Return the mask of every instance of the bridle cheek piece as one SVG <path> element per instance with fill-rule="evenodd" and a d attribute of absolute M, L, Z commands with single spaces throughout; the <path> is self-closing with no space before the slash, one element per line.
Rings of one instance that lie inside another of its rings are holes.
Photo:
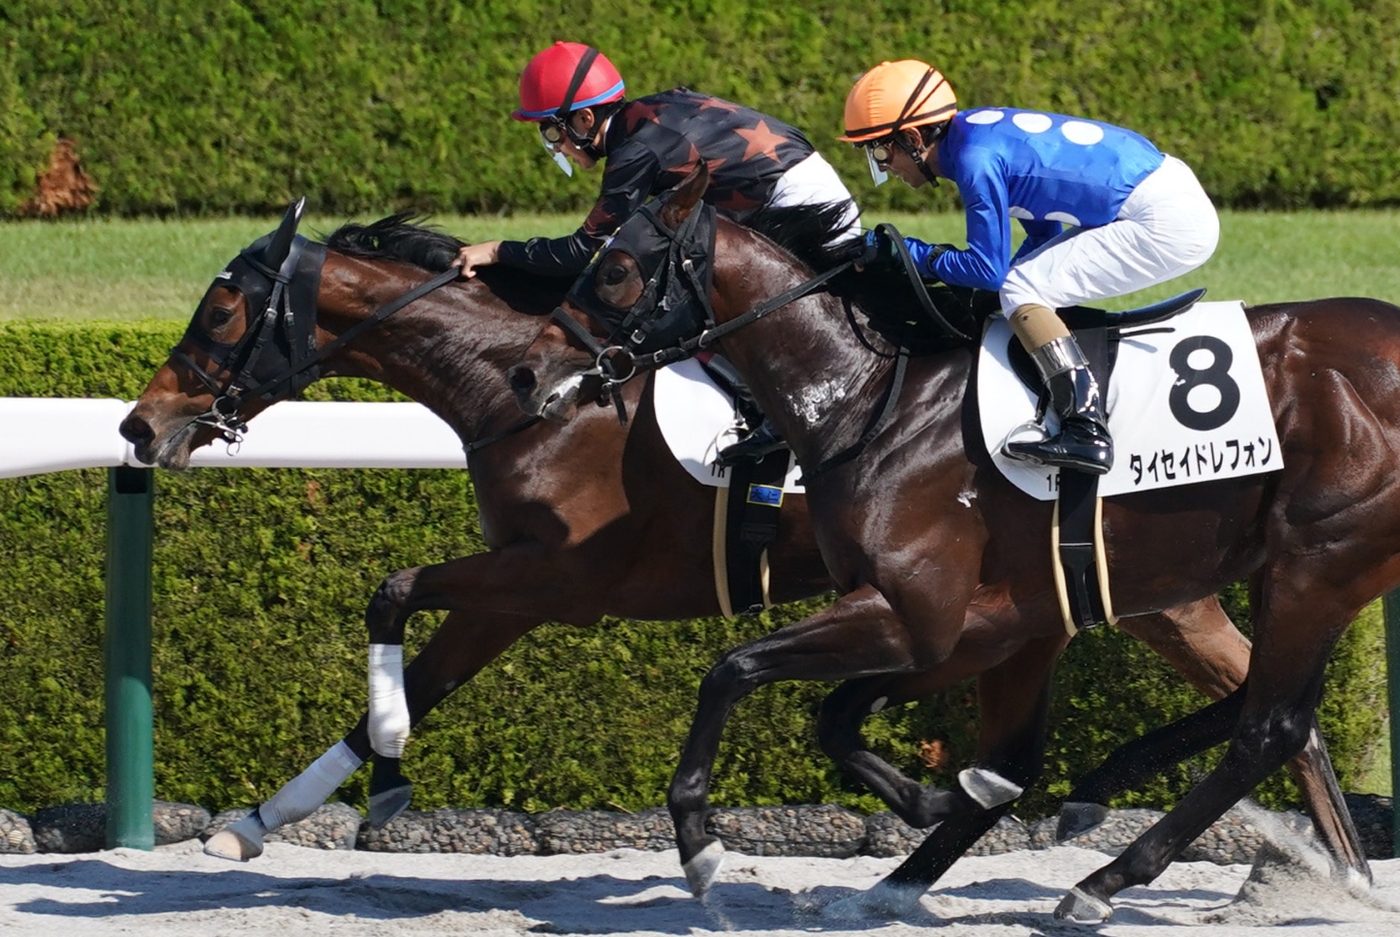
<path fill-rule="evenodd" d="M 233 344 L 211 341 L 192 325 L 182 340 L 198 345 L 210 359 L 214 370 L 205 370 L 177 346 L 170 357 L 181 362 L 215 397 L 209 409 L 191 422 L 214 429 L 219 438 L 233 448 L 241 443 L 248 422 L 238 414 L 246 401 L 259 398 L 274 400 L 295 395 L 318 377 L 321 357 L 315 346 L 316 300 L 327 248 L 298 235 L 291 239 L 286 256 L 275 270 L 263 262 L 265 238 L 242 250 L 210 288 L 223 287 L 240 292 L 250 313 L 251 327 Z M 222 373 L 228 376 L 222 385 L 215 378 Z"/>

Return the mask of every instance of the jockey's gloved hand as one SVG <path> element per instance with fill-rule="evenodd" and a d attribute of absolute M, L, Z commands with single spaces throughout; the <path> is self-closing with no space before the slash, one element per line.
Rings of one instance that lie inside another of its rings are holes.
<path fill-rule="evenodd" d="M 862 269 L 888 268 L 898 266 L 901 262 L 900 254 L 897 245 L 880 229 L 873 229 L 866 232 L 864 251 L 857 261 L 858 266 Z"/>

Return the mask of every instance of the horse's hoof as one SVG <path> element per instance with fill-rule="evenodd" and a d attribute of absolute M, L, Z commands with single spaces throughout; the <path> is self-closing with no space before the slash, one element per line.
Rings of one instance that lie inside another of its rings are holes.
<path fill-rule="evenodd" d="M 255 811 L 215 834 L 205 844 L 203 850 L 206 855 L 234 861 L 247 861 L 261 855 L 263 851 L 263 836 L 265 829 Z"/>
<path fill-rule="evenodd" d="M 1112 906 L 1107 902 L 1088 894 L 1078 887 L 1074 887 L 1062 900 L 1055 911 L 1055 918 L 1063 920 L 1069 920 L 1077 923 L 1094 924 L 1106 922 L 1112 914 Z"/>
<path fill-rule="evenodd" d="M 405 782 L 401 785 L 372 794 L 369 799 L 368 821 L 373 828 L 378 829 L 389 823 L 410 805 L 412 797 L 412 783 Z"/>
<path fill-rule="evenodd" d="M 683 870 L 689 887 L 693 895 L 698 898 L 704 897 L 711 887 L 719 872 L 723 862 L 725 851 L 723 844 L 717 839 L 706 845 L 689 860 L 683 863 Z"/>
<path fill-rule="evenodd" d="M 917 907 L 925 889 L 918 886 L 893 884 L 887 881 L 881 881 L 866 891 L 830 903 L 822 909 L 822 915 L 831 921 L 848 922 L 868 922 L 872 920 L 887 920 L 905 917 Z"/>
<path fill-rule="evenodd" d="M 1056 841 L 1061 844 L 1072 838 L 1083 834 L 1101 825 L 1109 816 L 1109 808 L 1101 804 L 1080 802 L 1066 802 L 1061 806 L 1056 833 Z"/>

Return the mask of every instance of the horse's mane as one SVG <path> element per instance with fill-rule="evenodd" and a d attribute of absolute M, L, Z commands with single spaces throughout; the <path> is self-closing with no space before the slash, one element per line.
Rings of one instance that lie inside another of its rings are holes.
<path fill-rule="evenodd" d="M 848 226 L 849 202 L 824 203 L 761 208 L 747 219 L 745 225 L 763 235 L 814 270 L 823 271 L 858 256 L 864 247 L 860 237 L 837 239 Z"/>
<path fill-rule="evenodd" d="M 416 223 L 423 217 L 411 212 L 399 212 L 368 224 L 348 223 L 336 229 L 326 240 L 327 247 L 349 255 L 365 258 L 403 261 L 433 272 L 445 272 L 455 259 L 464 243 L 433 226 Z"/>

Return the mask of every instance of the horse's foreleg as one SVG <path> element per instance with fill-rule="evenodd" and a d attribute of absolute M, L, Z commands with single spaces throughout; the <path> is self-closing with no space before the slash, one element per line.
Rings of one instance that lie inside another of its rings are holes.
<path fill-rule="evenodd" d="M 1106 818 L 1108 799 L 1187 757 L 1228 740 L 1239 712 L 1237 705 L 1227 709 L 1211 707 L 1118 749 L 1098 768 L 1079 782 L 1064 802 L 1057 834 L 1061 840 L 1087 831 Z M 1118 627 L 1151 647 L 1191 684 L 1213 699 L 1223 699 L 1242 684 L 1248 671 L 1250 644 L 1229 619 L 1214 596 L 1160 613 L 1121 620 Z M 1370 870 L 1319 732 L 1315 723 L 1304 751 L 1288 764 L 1322 839 L 1339 871 L 1349 869 L 1370 881 Z"/>
<path fill-rule="evenodd" d="M 402 778 L 397 768 L 414 719 L 404 688 L 403 645 L 406 620 L 415 612 L 423 610 L 471 611 L 474 616 L 513 618 L 525 613 L 531 627 L 543 619 L 580 620 L 583 603 L 573 602 L 569 588 L 540 590 L 539 582 L 565 582 L 569 579 L 556 574 L 557 553 L 537 544 L 524 543 L 429 566 L 401 570 L 385 577 L 368 606 L 365 618 L 369 636 L 368 667 L 369 697 L 368 731 L 371 750 L 383 764 L 376 771 L 377 785 L 395 787 Z M 376 811 L 372 800 L 371 813 L 388 820 L 383 809 Z M 524 631 L 506 629 L 506 633 L 517 635 Z"/>
<path fill-rule="evenodd" d="M 524 635 L 543 621 L 543 617 L 532 613 L 520 614 L 453 611 L 445 620 L 407 667 L 405 675 L 406 697 L 410 728 L 418 725 L 427 714 L 460 685 L 470 679 Z M 368 820 L 373 827 L 381 827 L 407 808 L 411 801 L 412 784 L 402 773 L 400 758 L 376 755 L 373 762 Z M 368 712 L 346 740 L 352 750 L 357 745 L 368 746 L 370 717 Z"/>
<path fill-rule="evenodd" d="M 886 804 L 902 821 L 915 828 L 927 828 L 942 820 L 957 804 L 956 792 L 941 789 L 910 778 L 867 748 L 860 728 L 868 716 L 886 707 L 922 698 L 947 684 L 931 672 L 916 675 L 866 678 L 844 683 L 826 697 L 821 706 L 817 728 L 819 741 L 824 752 L 848 774 L 863 784 Z"/>
<path fill-rule="evenodd" d="M 951 792 L 953 807 L 917 849 L 898 867 L 870 891 L 849 901 L 852 910 L 898 915 L 908 911 L 937 879 L 1006 813 L 1023 791 L 1038 778 L 1042 768 L 1049 703 L 1049 677 L 1068 639 L 1063 634 L 1031 641 L 1002 663 L 986 671 L 978 678 L 979 744 L 974 766 L 959 773 L 959 787 Z"/>
<path fill-rule="evenodd" d="M 530 571 L 548 567 L 535 550 L 513 549 L 473 555 L 436 568 L 445 571 L 451 580 L 431 579 L 432 601 L 468 605 L 474 596 L 482 606 L 471 611 L 451 611 L 403 676 L 403 705 L 410 729 L 444 698 L 542 620 L 562 617 L 551 600 L 543 600 Z M 212 837 L 204 846 L 207 854 L 244 861 L 262 853 L 264 834 L 312 814 L 372 753 L 369 730 L 371 715 L 367 712 L 346 736 L 244 818 Z M 380 826 L 409 803 L 412 787 L 402 775 L 397 758 L 377 760 L 371 786 L 371 822 Z M 569 590 L 555 590 L 548 594 L 556 598 Z"/>
<path fill-rule="evenodd" d="M 405 671 L 405 691 L 412 725 L 417 725 L 428 712 L 541 621 L 533 616 L 450 613 Z M 348 734 L 246 816 L 209 839 L 204 850 L 209 855 L 245 861 L 262 854 L 265 834 L 313 814 L 370 756 L 367 713 Z M 394 758 L 392 771 L 380 773 L 375 759 L 376 780 L 389 785 L 371 791 L 370 823 L 380 826 L 406 807 L 411 797 L 411 785 L 398 770 L 398 761 Z"/>
<path fill-rule="evenodd" d="M 824 751 L 845 770 L 883 800 L 897 816 L 914 828 L 928 828 L 941 821 L 958 804 L 957 794 L 910 778 L 868 749 L 860 732 L 865 718 L 885 707 L 920 699 L 1002 664 L 1025 645 L 1024 615 L 1051 614 L 1049 609 L 1042 611 L 1033 603 L 1011 604 L 1002 592 L 982 593 L 967 609 L 963 632 L 951 655 L 938 666 L 928 671 L 851 681 L 834 690 L 822 704 L 818 722 L 818 736 Z M 1059 628 L 1050 631 L 1059 636 Z"/>
<path fill-rule="evenodd" d="M 676 829 L 680 855 L 691 890 L 698 895 L 705 893 L 717 872 L 724 847 L 705 830 L 709 783 L 722 732 L 734 705 L 760 686 L 786 679 L 836 680 L 918 668 L 906 630 L 880 593 L 867 585 L 841 597 L 830 608 L 724 654 L 701 682 L 697 710 L 669 791 L 668 804 Z"/>

